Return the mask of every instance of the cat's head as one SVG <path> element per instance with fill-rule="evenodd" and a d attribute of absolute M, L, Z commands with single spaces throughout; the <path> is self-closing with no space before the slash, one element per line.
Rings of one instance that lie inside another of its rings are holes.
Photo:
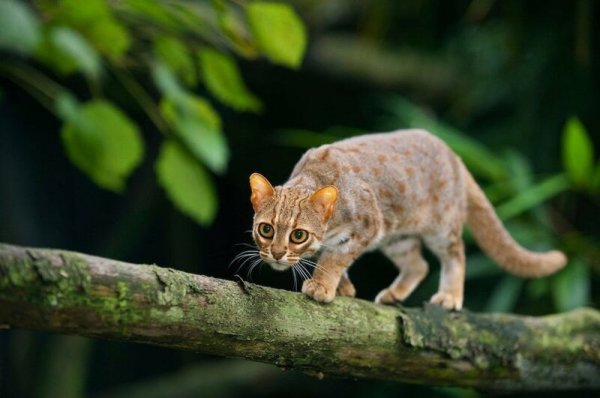
<path fill-rule="evenodd" d="M 251 197 L 251 202 L 255 212 L 252 233 L 260 253 L 261 258 L 277 270 L 285 270 L 297 263 L 300 259 L 312 256 L 320 249 L 327 225 L 333 213 L 338 194 L 337 189 L 330 185 L 314 191 L 310 191 L 300 188 L 293 188 L 273 187 L 266 178 L 257 173 L 250 175 Z"/>

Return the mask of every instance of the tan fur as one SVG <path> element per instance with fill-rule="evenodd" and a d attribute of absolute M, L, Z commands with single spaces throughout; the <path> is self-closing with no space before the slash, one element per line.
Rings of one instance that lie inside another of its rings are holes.
<path fill-rule="evenodd" d="M 504 229 L 493 208 L 459 158 L 442 141 L 425 131 L 413 129 L 351 138 L 307 151 L 297 164 L 290 178 L 284 185 L 273 188 L 266 178 L 256 173 L 251 176 L 252 202 L 255 212 L 253 234 L 262 258 L 275 269 L 283 270 L 303 264 L 308 257 L 319 257 L 312 276 L 303 283 L 303 292 L 318 301 L 329 302 L 337 295 L 353 296 L 355 291 L 346 273 L 347 268 L 364 252 L 379 249 L 401 270 L 398 278 L 375 298 L 377 303 L 391 303 L 404 300 L 426 276 L 428 267 L 420 252 L 421 241 L 440 259 L 442 270 L 438 292 L 430 300 L 449 309 L 462 308 L 465 262 L 462 227 L 468 223 L 482 249 L 508 271 L 517 275 L 531 277 L 547 275 L 565 266 L 566 258 L 561 252 L 533 253 L 519 246 Z M 257 229 L 265 222 L 274 228 L 274 237 L 265 239 Z M 309 236 L 305 242 L 294 243 L 293 237 Z"/>

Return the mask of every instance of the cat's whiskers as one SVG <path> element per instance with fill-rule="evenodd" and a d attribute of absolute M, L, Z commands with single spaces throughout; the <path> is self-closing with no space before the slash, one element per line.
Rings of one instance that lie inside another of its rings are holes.
<path fill-rule="evenodd" d="M 241 246 L 248 247 L 252 249 L 256 249 L 256 246 L 252 244 L 243 242 L 241 243 L 236 243 L 235 246 Z"/>
<path fill-rule="evenodd" d="M 252 272 L 258 267 L 263 264 L 263 261 L 260 257 L 252 262 L 247 272 L 247 278 L 251 283 L 252 281 Z"/>
<path fill-rule="evenodd" d="M 295 266 L 293 266 L 291 267 L 294 283 L 294 291 L 297 291 L 297 283 L 296 270 Z"/>
<path fill-rule="evenodd" d="M 302 263 L 303 262 L 299 262 L 295 264 L 294 267 L 297 267 L 299 274 L 302 276 L 303 280 L 306 280 L 311 278 L 310 272 L 308 271 Z"/>
<path fill-rule="evenodd" d="M 252 282 L 252 272 L 263 263 L 261 255 L 266 256 L 266 253 L 253 247 L 253 249 L 247 250 L 240 253 L 233 259 L 229 265 L 230 268 L 235 262 L 241 262 L 236 269 L 235 274 L 238 274 L 243 267 L 249 264 L 247 272 L 247 279 Z"/>
<path fill-rule="evenodd" d="M 242 261 L 241 265 L 238 268 L 236 272 L 250 259 L 259 256 L 259 251 L 255 248 L 252 249 L 243 251 L 237 254 L 231 262 L 230 262 L 228 267 L 230 267 L 235 263 L 239 261 Z"/>
<path fill-rule="evenodd" d="M 325 268 L 314 262 L 310 260 L 306 259 L 300 259 L 300 263 L 301 263 L 305 266 L 307 266 L 316 270 L 318 269 L 321 272 L 327 275 L 329 275 L 329 273 Z"/>

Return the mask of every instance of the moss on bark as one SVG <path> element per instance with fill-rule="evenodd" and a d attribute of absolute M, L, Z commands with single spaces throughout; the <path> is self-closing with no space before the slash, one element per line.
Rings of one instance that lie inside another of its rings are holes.
<path fill-rule="evenodd" d="M 508 390 L 526 390 L 580 388 L 600 388 L 600 313 L 591 309 L 581 309 L 565 314 L 534 318 L 509 315 L 474 314 L 467 311 L 448 312 L 434 305 L 426 305 L 422 308 L 387 307 L 356 299 L 339 298 L 329 305 L 319 304 L 299 294 L 250 284 L 215 279 L 151 265 L 137 265 L 60 250 L 34 249 L 0 244 L 0 323 L 19 328 L 26 328 L 143 343 L 232 357 L 240 357 L 274 364 L 283 368 L 295 368 L 320 377 L 332 376 L 373 378 L 408 382 Z"/>

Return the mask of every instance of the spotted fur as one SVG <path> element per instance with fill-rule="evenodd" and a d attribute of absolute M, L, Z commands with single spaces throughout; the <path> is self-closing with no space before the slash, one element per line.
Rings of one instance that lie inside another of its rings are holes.
<path fill-rule="evenodd" d="M 286 184 L 273 188 L 265 178 L 256 173 L 251 176 L 252 202 L 255 210 L 253 236 L 263 259 L 276 269 L 285 270 L 304 258 L 319 257 L 312 277 L 304 282 L 302 291 L 319 302 L 331 302 L 336 295 L 354 295 L 355 291 L 345 271 L 364 252 L 379 249 L 400 269 L 400 274 L 392 284 L 377 295 L 375 302 L 392 303 L 405 300 L 427 274 L 427 264 L 421 255 L 422 242 L 440 259 L 442 269 L 438 291 L 430 300 L 450 310 L 462 308 L 465 262 L 462 228 L 465 223 L 469 224 L 479 245 L 502 267 L 514 274 L 529 277 L 548 275 L 566 265 L 566 258 L 562 252 L 533 253 L 519 246 L 510 236 L 502 225 L 489 202 L 461 161 L 441 140 L 423 130 L 413 129 L 355 137 L 309 150 L 300 159 Z M 308 232 L 307 241 L 298 244 L 293 242 L 291 233 L 299 229 Z M 259 226 L 265 222 L 274 228 L 274 237 L 266 238 L 259 233 Z"/>

